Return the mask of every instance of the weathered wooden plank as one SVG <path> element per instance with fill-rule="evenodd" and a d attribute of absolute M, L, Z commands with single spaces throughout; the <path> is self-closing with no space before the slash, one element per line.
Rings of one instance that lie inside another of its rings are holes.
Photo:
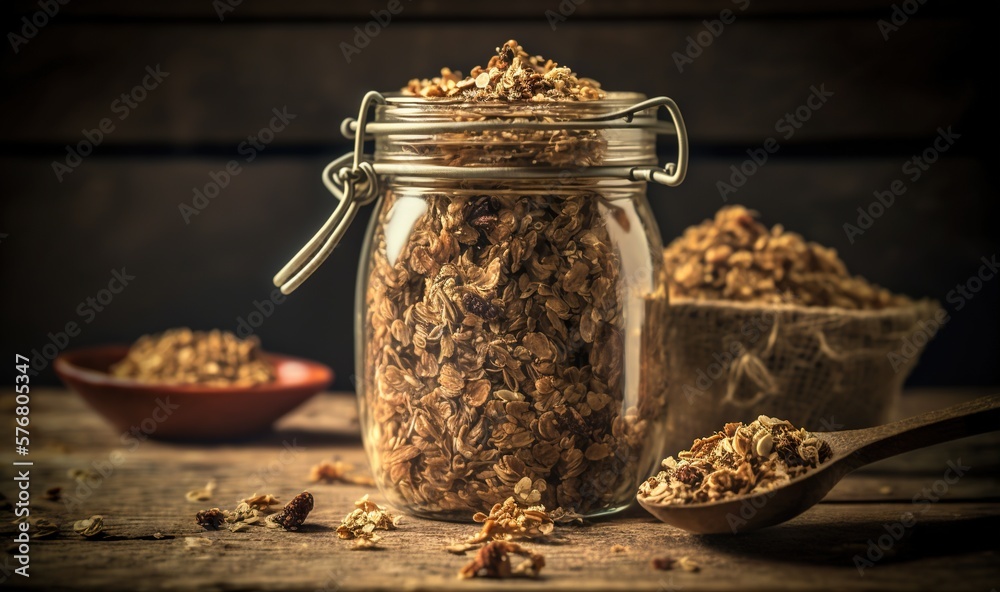
<path fill-rule="evenodd" d="M 352 399 L 342 395 L 323 395 L 285 419 L 275 434 L 257 442 L 210 447 L 175 445 L 147 441 L 133 450 L 123 449 L 115 436 L 75 397 L 59 391 L 38 390 L 33 399 L 33 424 L 47 445 L 32 451 L 33 511 L 64 524 L 96 512 L 106 516 L 107 538 L 90 542 L 70 533 L 32 544 L 32 578 L 16 585 L 54 590 L 93 589 L 334 590 L 508 589 L 488 582 L 461 582 L 454 575 L 467 559 L 447 554 L 440 547 L 475 530 L 475 525 L 443 523 L 407 517 L 399 530 L 386 534 L 383 552 L 355 552 L 332 531 L 365 488 L 342 485 L 308 485 L 305 478 L 310 464 L 333 455 L 363 465 L 363 453 L 356 440 L 341 440 L 351 432 Z M 985 590 L 997 580 L 995 530 L 1000 523 L 1000 505 L 995 501 L 958 501 L 962 484 L 984 479 L 971 474 L 955 484 L 939 503 L 915 505 L 907 500 L 876 503 L 824 503 L 786 525 L 735 537 L 690 536 L 656 522 L 640 509 L 563 531 L 568 541 L 558 545 L 531 545 L 548 560 L 542 581 L 516 583 L 517 588 L 597 590 L 916 589 L 942 581 L 955 590 Z M 193 513 L 203 507 L 231 505 L 254 490 L 272 492 L 286 499 L 308 486 L 318 501 L 306 528 L 293 534 L 260 528 L 243 533 L 205 532 L 193 523 Z M 859 574 L 854 557 L 865 557 L 869 547 L 907 512 L 914 513 L 915 526 L 905 527 L 879 560 Z M 77 490 L 65 471 L 107 461 L 114 449 L 123 456 L 113 471 L 91 481 L 89 491 Z M 977 393 L 930 391 L 903 398 L 903 413 L 942 405 Z M 700 573 L 660 572 L 650 568 L 651 558 L 689 556 L 702 566 Z M 201 504 L 186 502 L 183 494 L 210 479 L 218 481 L 214 499 Z M 61 484 L 67 499 L 78 494 L 79 506 L 41 500 L 40 491 Z M 882 483 L 908 487 L 910 476 L 884 476 Z M 315 434 L 296 441 L 290 452 L 281 441 L 310 430 Z M 210 540 L 212 545 L 188 548 L 185 537 Z M 971 465 L 989 457 L 995 468 L 995 455 L 984 449 Z M 8 390 L 0 400 L 5 415 L 12 399 Z M 0 536 L 13 535 L 11 524 L 2 521 Z M 627 546 L 625 553 L 610 552 L 614 543 Z M 5 479 L 0 489 L 10 497 L 10 482 Z M 11 457 L 6 450 L 0 456 L 6 467 Z"/>
<path fill-rule="evenodd" d="M 178 534 L 163 540 L 124 539 L 100 541 L 61 539 L 36 543 L 31 580 L 24 588 L 56 590 L 151 590 L 155 589 L 268 590 L 312 590 L 324 588 L 346 590 L 472 590 L 495 589 L 561 590 L 648 590 L 679 589 L 706 590 L 913 590 L 940 583 L 950 590 L 985 590 L 994 584 L 998 575 L 992 533 L 1000 521 L 996 504 L 939 504 L 932 506 L 883 558 L 859 574 L 853 558 L 866 556 L 869 542 L 885 534 L 882 524 L 898 522 L 907 505 L 823 505 L 787 525 L 738 537 L 693 537 L 644 518 L 608 520 L 568 531 L 566 545 L 528 545 L 547 558 L 542 580 L 504 583 L 456 580 L 456 572 L 469 560 L 442 551 L 449 540 L 469 533 L 473 527 L 412 519 L 397 531 L 388 533 L 384 552 L 354 552 L 331 530 L 315 526 L 293 534 L 257 529 L 249 533 L 200 533 L 171 516 L 175 508 L 163 508 L 140 525 L 126 520 L 110 521 L 107 527 L 128 537 L 143 537 L 164 530 Z M 702 567 L 698 573 L 656 571 L 649 566 L 652 558 L 689 556 Z M 314 510 L 316 523 L 335 522 L 342 512 L 327 507 Z M 186 549 L 185 536 L 213 541 L 211 546 Z M 613 544 L 626 545 L 626 552 L 611 553 Z"/>
<path fill-rule="evenodd" d="M 51 24 L 15 54 L 5 55 L 3 65 L 10 87 L 19 89 L 0 100 L 4 111 L 19 114 L 0 133 L 8 149 L 22 142 L 61 146 L 83 142 L 82 130 L 93 130 L 106 117 L 115 128 L 103 141 L 119 145 L 160 143 L 186 147 L 207 145 L 224 151 L 269 123 L 272 109 L 285 107 L 297 117 L 274 141 L 274 146 L 321 145 L 337 141 L 340 120 L 355 115 L 362 95 L 369 90 L 395 91 L 411 78 L 435 75 L 442 65 L 466 71 L 489 56 L 495 46 L 515 34 L 529 50 L 553 57 L 604 83 L 607 89 L 671 95 L 683 109 L 693 144 L 760 144 L 765 138 L 794 132 L 788 142 L 823 142 L 841 139 L 916 139 L 933 136 L 939 126 L 979 127 L 997 120 L 985 107 L 995 95 L 975 60 L 957 58 L 987 51 L 987 39 L 967 21 L 914 19 L 885 41 L 872 18 L 793 20 L 737 19 L 715 39 L 698 19 L 622 22 L 611 28 L 592 20 L 569 21 L 553 32 L 542 17 L 513 27 L 495 22 L 390 24 L 346 62 L 344 44 L 355 45 L 354 23 L 271 23 L 234 27 L 222 23 L 186 25 Z M 133 109 L 114 102 L 143 81 L 147 65 L 170 74 Z M 814 87 L 834 93 L 796 129 L 778 122 L 807 103 Z M 679 68 L 675 60 L 684 54 L 696 56 Z M 706 47 L 688 46 L 700 34 Z"/>

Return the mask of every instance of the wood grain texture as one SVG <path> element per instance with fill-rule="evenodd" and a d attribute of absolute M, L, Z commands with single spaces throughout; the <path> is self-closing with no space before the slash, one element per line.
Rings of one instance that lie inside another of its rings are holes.
<path fill-rule="evenodd" d="M 81 132 L 110 117 L 116 126 L 105 142 L 117 145 L 165 143 L 182 147 L 236 143 L 269 122 L 271 109 L 285 107 L 298 118 L 275 141 L 274 146 L 322 145 L 340 141 L 338 127 L 343 118 L 356 115 L 361 97 L 369 90 L 395 91 L 413 77 L 430 77 L 445 65 L 465 72 L 491 55 L 495 46 L 514 36 L 531 51 L 550 56 L 601 82 L 609 90 L 630 90 L 674 97 L 684 114 L 693 144 L 758 144 L 775 133 L 776 122 L 804 104 L 815 85 L 835 94 L 793 134 L 794 143 L 849 139 L 914 141 L 935 134 L 938 127 L 952 125 L 970 132 L 996 117 L 985 107 L 996 94 L 984 94 L 987 74 L 976 61 L 955 58 L 986 51 L 987 36 L 974 33 L 963 19 L 914 19 L 886 42 L 872 18 L 735 21 L 706 47 L 679 72 L 674 55 L 687 52 L 688 39 L 707 34 L 701 20 L 643 20 L 609 25 L 598 21 L 570 21 L 553 32 L 540 13 L 537 20 L 512 25 L 480 20 L 460 23 L 390 24 L 347 63 L 341 44 L 354 44 L 354 22 L 265 23 L 232 28 L 225 23 L 183 24 L 61 24 L 56 20 L 17 54 L 4 56 L 3 67 L 11 87 L 19 89 L 0 100 L 4 111 L 19 114 L 0 133 L 0 141 L 63 145 L 83 140 Z M 141 82 L 146 67 L 158 65 L 170 75 L 122 120 L 123 110 L 112 111 L 112 101 Z"/>
<path fill-rule="evenodd" d="M 359 0 L 336 2 L 320 0 L 261 0 L 240 2 L 233 0 L 234 11 L 224 13 L 228 20 L 237 22 L 241 19 L 262 18 L 266 19 L 295 18 L 368 20 L 371 10 L 385 9 L 388 0 Z M 617 0 L 613 2 L 602 0 L 575 1 L 571 15 L 575 18 L 692 18 L 713 15 L 738 3 L 731 0 L 675 0 L 668 2 L 653 0 Z M 480 17 L 497 17 L 507 19 L 539 18 L 547 10 L 560 11 L 561 0 L 507 0 L 500 10 L 493 4 L 460 0 L 400 0 L 405 9 L 400 15 L 400 19 L 468 19 Z M 172 2 L 138 3 L 123 3 L 118 0 L 91 0 L 84 3 L 73 3 L 63 8 L 64 17 L 84 17 L 100 19 L 145 18 L 162 19 L 177 18 L 218 20 L 213 4 L 197 0 L 176 0 Z M 805 15 L 835 12 L 860 12 L 878 14 L 887 11 L 886 3 L 874 0 L 823 0 L 805 4 L 791 0 L 753 0 L 754 12 L 771 17 L 778 15 Z M 37 9 L 37 3 L 30 0 L 10 0 L 10 10 L 29 14 Z M 966 3 L 957 2 L 944 5 L 930 5 L 927 11 L 954 13 Z"/>
<path fill-rule="evenodd" d="M 467 559 L 448 554 L 439 547 L 473 532 L 476 526 L 406 518 L 399 530 L 386 533 L 384 551 L 355 552 L 333 532 L 356 498 L 369 491 L 357 486 L 308 484 L 305 478 L 312 463 L 335 456 L 362 465 L 366 462 L 358 439 L 353 397 L 343 394 L 321 395 L 278 423 L 275 432 L 245 444 L 208 447 L 164 444 L 149 440 L 132 450 L 76 397 L 57 390 L 36 390 L 32 400 L 33 515 L 45 515 L 68 527 L 73 520 L 98 513 L 105 515 L 107 536 L 102 540 L 85 540 L 71 533 L 32 543 L 31 579 L 12 581 L 21 588 L 56 590 L 151 590 L 155 589 L 264 590 L 351 590 L 510 589 L 508 584 L 457 580 L 455 574 Z M 924 588 L 930 581 L 950 590 L 985 590 L 1000 578 L 995 559 L 998 548 L 991 534 L 1000 524 L 996 433 L 965 441 L 958 453 L 974 469 L 951 487 L 940 503 L 915 505 L 908 499 L 938 479 L 955 450 L 932 448 L 906 456 L 926 469 L 895 473 L 890 459 L 844 480 L 825 502 L 788 524 L 737 537 L 695 537 L 660 524 L 636 507 L 621 515 L 566 529 L 566 544 L 531 546 L 548 561 L 541 580 L 512 583 L 517 589 L 638 590 L 876 589 L 901 590 Z M 286 500 L 306 487 L 316 496 L 316 507 L 301 532 L 282 532 L 259 528 L 244 533 L 206 532 L 193 523 L 193 514 L 204 507 L 226 506 L 255 491 L 271 492 Z M 78 508 L 41 500 L 40 493 L 50 486 L 63 486 L 65 497 L 77 495 L 66 471 L 108 461 L 114 450 L 125 460 L 80 496 Z M 852 559 L 885 532 L 882 524 L 896 522 L 905 511 L 917 513 L 917 521 L 880 561 L 860 575 Z M 978 395 L 978 391 L 929 391 L 904 397 L 902 414 Z M 651 558 L 689 556 L 703 567 L 700 573 L 655 571 L 650 566 Z M 183 494 L 211 479 L 219 486 L 211 502 L 187 503 Z M 210 546 L 187 547 L 186 536 L 211 541 Z M 7 414 L 13 399 L 7 392 L 0 400 Z M 13 535 L 12 526 L 3 520 L 0 536 Z M 10 498 L 13 491 L 5 478 L 0 490 Z M 610 552 L 614 543 L 627 546 L 625 553 Z M 878 491 L 889 484 L 896 494 Z M 0 456 L 8 468 L 9 452 Z"/>

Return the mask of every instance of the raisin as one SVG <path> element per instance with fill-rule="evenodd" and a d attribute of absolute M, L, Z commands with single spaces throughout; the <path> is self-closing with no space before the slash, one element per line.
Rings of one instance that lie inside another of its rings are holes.
<path fill-rule="evenodd" d="M 690 465 L 684 465 L 677 468 L 673 475 L 674 479 L 691 487 L 696 487 L 700 485 L 704 477 L 703 473 L 698 469 Z"/>
<path fill-rule="evenodd" d="M 314 502 L 313 496 L 308 492 L 302 492 L 290 501 L 278 514 L 273 517 L 273 521 L 287 530 L 294 530 L 303 524 L 306 518 L 313 508 Z"/>
<path fill-rule="evenodd" d="M 213 509 L 198 512 L 195 517 L 197 524 L 206 529 L 217 530 L 223 523 L 225 519 L 224 515 L 219 508 L 211 508 Z"/>
<path fill-rule="evenodd" d="M 488 231 L 494 228 L 499 219 L 497 215 L 500 206 L 499 201 L 495 196 L 484 196 L 477 199 L 473 204 L 467 217 L 468 223 L 475 228 Z"/>
<path fill-rule="evenodd" d="M 500 315 L 500 308 L 474 293 L 470 292 L 463 293 L 462 302 L 467 311 L 480 317 L 487 320 L 496 320 Z"/>

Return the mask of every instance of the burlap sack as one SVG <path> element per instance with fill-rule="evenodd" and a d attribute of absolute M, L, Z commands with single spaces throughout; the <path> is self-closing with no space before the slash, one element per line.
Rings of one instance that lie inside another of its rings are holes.
<path fill-rule="evenodd" d="M 748 422 L 763 414 L 791 421 L 793 425 L 815 431 L 861 428 L 884 423 L 923 347 L 939 326 L 944 312 L 936 302 L 922 301 L 909 306 L 876 311 L 863 311 L 783 305 L 761 305 L 715 301 L 673 301 L 667 309 L 668 405 L 667 455 L 689 448 L 694 438 L 712 434 L 729 421 Z"/>

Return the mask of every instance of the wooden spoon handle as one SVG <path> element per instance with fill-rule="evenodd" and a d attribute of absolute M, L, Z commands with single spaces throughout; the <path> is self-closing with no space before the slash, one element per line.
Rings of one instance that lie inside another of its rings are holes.
<path fill-rule="evenodd" d="M 845 452 L 855 449 L 853 466 L 857 467 L 902 453 L 952 440 L 1000 429 L 1000 394 L 995 394 L 891 423 L 867 429 L 841 432 L 836 447 Z"/>

